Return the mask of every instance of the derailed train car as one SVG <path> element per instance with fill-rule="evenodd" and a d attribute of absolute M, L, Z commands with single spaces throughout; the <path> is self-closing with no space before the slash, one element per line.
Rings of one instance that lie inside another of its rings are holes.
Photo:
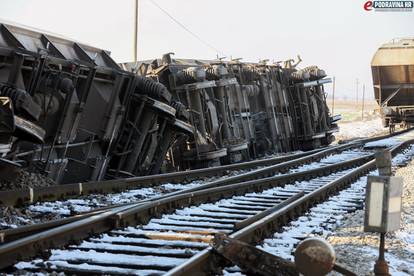
<path fill-rule="evenodd" d="M 124 70 L 112 60 L 107 51 L 47 33 L 0 22 L 0 181 L 10 181 L 22 169 L 47 176 L 59 183 L 98 180 L 150 174 L 238 162 L 274 152 L 283 152 L 299 149 L 306 150 L 330 143 L 336 128 L 325 102 L 323 84 L 328 82 L 323 71 L 315 67 L 298 70 L 288 61 L 284 67 L 262 63 L 243 63 L 239 61 L 207 61 L 176 59 L 167 54 L 161 59 L 128 66 L 137 70 Z"/>
<path fill-rule="evenodd" d="M 164 84 L 172 94 L 173 99 L 184 104 L 188 109 L 190 123 L 194 126 L 193 137 L 186 141 L 176 143 L 169 155 L 173 162 L 182 169 L 202 167 L 218 164 L 225 164 L 239 161 L 273 152 L 285 152 L 293 150 L 307 150 L 331 143 L 334 139 L 333 134 L 338 128 L 328 111 L 323 85 L 329 82 L 324 71 L 314 66 L 299 70 L 288 60 L 283 68 L 278 64 L 269 65 L 265 62 L 257 63 L 243 63 L 238 60 L 226 61 L 215 61 L 184 59 L 173 59 L 169 53 L 160 59 L 134 64 L 124 64 L 125 69 L 133 71 L 139 75 L 147 76 Z"/>
<path fill-rule="evenodd" d="M 159 172 L 169 146 L 183 133 L 192 133 L 192 127 L 178 118 L 181 106 L 171 100 L 171 94 L 163 85 L 148 78 L 137 76 L 121 69 L 109 56 L 109 52 L 64 38 L 17 26 L 1 23 L 0 28 L 0 109 L 0 148 L 1 152 L 0 167 L 3 179 L 10 179 L 13 172 L 17 173 L 23 167 L 28 171 L 41 173 L 61 183 L 102 179 L 121 176 L 146 174 Z"/>
<path fill-rule="evenodd" d="M 377 51 L 372 60 L 371 65 L 375 99 L 379 105 L 384 127 L 390 127 L 391 132 L 394 128 L 395 124 L 402 124 L 408 126 L 414 124 L 414 99 L 413 95 L 414 91 L 414 38 L 408 38 L 406 39 L 396 39 L 388 43 L 383 44 Z"/>

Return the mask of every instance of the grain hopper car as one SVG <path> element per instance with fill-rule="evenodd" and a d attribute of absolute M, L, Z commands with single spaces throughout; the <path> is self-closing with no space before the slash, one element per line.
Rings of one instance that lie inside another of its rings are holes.
<path fill-rule="evenodd" d="M 392 132 L 396 124 L 401 124 L 407 126 L 414 124 L 414 46 L 414 38 L 408 39 L 396 39 L 388 43 L 382 45 L 377 51 L 372 59 L 371 66 L 375 98 L 379 106 L 384 127 L 389 127 Z"/>

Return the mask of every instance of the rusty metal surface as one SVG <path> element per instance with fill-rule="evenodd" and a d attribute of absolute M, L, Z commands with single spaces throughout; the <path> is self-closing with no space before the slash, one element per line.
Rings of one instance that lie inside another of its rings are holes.
<path fill-rule="evenodd" d="M 348 276 L 356 276 L 356 274 L 352 272 L 338 264 L 335 263 L 336 259 L 336 255 L 334 250 L 332 246 L 325 240 L 320 238 L 315 237 L 306 239 L 299 243 L 295 250 L 295 264 L 297 269 L 302 275 L 309 276 L 319 276 L 327 275 L 333 270 L 343 275 Z"/>
<path fill-rule="evenodd" d="M 291 262 L 259 249 L 254 246 L 248 244 L 228 237 L 223 234 L 216 234 L 211 243 L 213 251 L 231 262 L 232 265 L 236 265 L 242 269 L 245 273 L 257 275 L 272 276 L 299 276 L 299 274 L 294 263 Z"/>
<path fill-rule="evenodd" d="M 324 240 L 317 238 L 308 238 L 297 245 L 295 252 L 295 263 L 297 268 L 299 272 L 306 276 L 323 276 L 329 273 L 333 268 L 335 263 L 336 257 L 334 250 L 331 245 Z"/>

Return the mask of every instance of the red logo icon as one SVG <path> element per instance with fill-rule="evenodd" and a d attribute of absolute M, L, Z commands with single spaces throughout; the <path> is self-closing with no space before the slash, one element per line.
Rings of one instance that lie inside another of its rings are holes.
<path fill-rule="evenodd" d="M 365 1 L 364 8 L 366 11 L 370 11 L 372 10 L 373 2 L 371 1 L 367 1 L 366 3 Z"/>

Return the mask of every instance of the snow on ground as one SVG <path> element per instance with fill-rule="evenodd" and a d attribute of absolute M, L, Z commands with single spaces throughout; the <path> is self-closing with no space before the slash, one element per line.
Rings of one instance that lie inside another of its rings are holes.
<path fill-rule="evenodd" d="M 352 184 L 350 188 L 341 192 L 337 196 L 333 197 L 328 201 L 317 205 L 307 213 L 283 228 L 283 232 L 274 234 L 273 238 L 267 239 L 259 247 L 268 252 L 293 261 L 292 251 L 299 241 L 299 237 L 310 236 L 319 236 L 325 238 L 333 245 L 337 255 L 337 262 L 359 275 L 370 275 L 378 255 L 378 235 L 363 232 L 363 226 L 364 210 L 349 213 L 341 210 L 336 211 L 335 204 L 343 205 L 345 200 L 358 194 L 363 197 L 367 179 L 366 175 Z M 414 161 L 407 167 L 397 170 L 396 176 L 404 176 L 404 188 L 402 226 L 400 230 L 387 235 L 387 250 L 386 259 L 389 263 L 391 275 L 414 275 L 414 249 L 413 245 L 414 237 Z M 392 159 L 395 167 L 407 164 L 414 157 L 414 147 L 413 145 Z M 355 207 L 351 204 L 346 203 L 350 207 Z M 376 174 L 379 172 L 375 171 L 370 174 Z"/>
<path fill-rule="evenodd" d="M 375 148 L 385 148 L 392 147 L 397 145 L 404 141 L 408 141 L 409 140 L 414 139 L 414 133 L 413 131 L 409 131 L 401 134 L 384 139 L 379 140 L 370 142 L 364 145 L 364 149 Z"/>
<path fill-rule="evenodd" d="M 197 187 L 203 184 L 247 172 L 254 169 L 259 169 L 263 167 L 257 166 L 256 168 L 243 170 L 236 170 L 228 171 L 224 176 L 202 177 L 194 181 L 179 183 L 166 183 L 159 186 L 153 187 L 132 189 L 118 193 L 102 194 L 92 194 L 80 198 L 49 202 L 38 202 L 21 208 L 5 207 L 0 207 L 0 229 L 15 228 L 26 225 L 62 218 L 90 211 L 96 208 L 119 204 L 124 204 L 136 202 L 141 200 L 150 199 L 161 195 L 167 193 Z M 268 156 L 270 158 L 275 156 Z"/>
<path fill-rule="evenodd" d="M 382 134 L 386 134 L 388 131 L 388 129 L 383 127 L 381 122 L 381 118 L 378 118 L 370 120 L 365 121 L 361 121 L 343 122 L 344 123 L 339 122 L 339 132 L 335 134 L 337 141 L 341 140 L 345 140 L 363 137 L 377 136 Z"/>
<path fill-rule="evenodd" d="M 360 210 L 354 213 L 349 214 L 340 228 L 335 231 L 327 240 L 333 245 L 337 255 L 338 261 L 347 267 L 356 272 L 357 275 L 370 275 L 378 255 L 379 235 L 374 233 L 363 233 L 363 223 L 364 211 Z M 389 263 L 390 267 L 390 273 L 393 275 L 414 275 L 414 161 L 411 161 L 405 168 L 399 168 L 396 172 L 396 176 L 404 177 L 403 210 L 401 220 L 401 228 L 397 231 L 387 234 L 386 239 L 386 259 Z"/>
<path fill-rule="evenodd" d="M 118 193 L 110 194 L 92 194 L 80 198 L 49 202 L 40 202 L 20 208 L 6 208 L 0 207 L 0 229 L 7 228 L 15 228 L 23 225 L 27 225 L 70 216 L 90 211 L 96 208 L 103 207 L 111 205 L 131 203 L 146 199 L 150 199 L 166 193 L 178 191 L 197 187 L 206 183 L 219 180 L 244 173 L 252 170 L 264 168 L 261 165 L 254 168 L 242 170 L 232 170 L 221 176 L 203 177 L 189 182 L 177 183 L 167 183 L 154 187 L 133 189 Z M 293 172 L 302 170 L 315 168 L 332 163 L 337 162 L 338 155 L 332 155 L 323 159 L 321 164 L 316 162 L 304 165 L 292 171 Z M 359 154 L 351 150 L 344 152 L 342 159 L 350 159 L 352 154 Z M 267 157 L 271 158 L 277 155 Z"/>

